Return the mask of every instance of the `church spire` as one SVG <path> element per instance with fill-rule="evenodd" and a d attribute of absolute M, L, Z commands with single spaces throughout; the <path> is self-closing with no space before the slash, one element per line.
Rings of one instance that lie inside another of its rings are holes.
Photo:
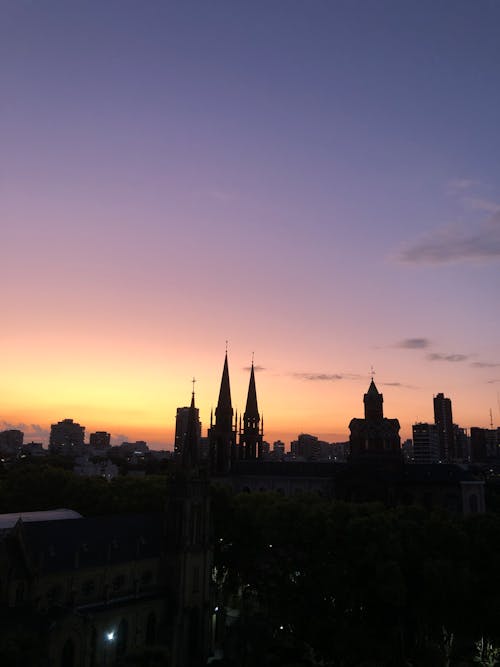
<path fill-rule="evenodd" d="M 228 364 L 227 349 L 226 351 L 222 376 L 219 395 L 218 404 L 216 410 L 216 418 L 219 411 L 230 411 L 232 416 L 233 411 L 232 408 L 230 386 Z"/>
<path fill-rule="evenodd" d="M 197 467 L 199 463 L 199 425 L 198 412 L 195 406 L 195 398 L 194 385 L 195 381 L 193 378 L 193 388 L 191 402 L 189 410 L 187 424 L 185 440 L 182 452 L 182 467 L 187 470 L 191 470 Z"/>
<path fill-rule="evenodd" d="M 215 423 L 211 426 L 209 434 L 211 463 L 213 473 L 218 474 L 227 474 L 231 467 L 231 462 L 236 460 L 236 435 L 233 423 L 233 410 L 232 406 L 229 376 L 227 348 L 226 349 L 218 402 L 215 411 Z"/>
<path fill-rule="evenodd" d="M 367 419 L 379 421 L 383 419 L 383 395 L 379 393 L 372 376 L 371 382 L 367 392 L 364 396 L 365 414 L 365 419 Z"/>
<path fill-rule="evenodd" d="M 245 420 L 247 416 L 259 417 L 258 408 L 256 389 L 254 369 L 254 364 L 252 359 L 251 371 L 248 392 L 245 413 Z"/>
<path fill-rule="evenodd" d="M 252 359 L 248 392 L 247 397 L 246 408 L 243 417 L 243 432 L 240 438 L 240 448 L 243 448 L 245 459 L 249 460 L 253 460 L 261 456 L 262 440 L 262 435 L 259 428 L 260 418 L 257 399 L 254 363 L 252 354 Z"/>

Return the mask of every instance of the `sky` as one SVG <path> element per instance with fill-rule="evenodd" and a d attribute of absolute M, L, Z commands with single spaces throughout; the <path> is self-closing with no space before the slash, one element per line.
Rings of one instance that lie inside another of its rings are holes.
<path fill-rule="evenodd" d="M 304 431 L 333 442 L 348 439 L 350 418 L 363 416 L 363 399 L 372 371 L 384 399 L 385 416 L 400 419 L 402 439 L 408 438 L 414 421 L 433 421 L 432 396 L 441 391 L 452 399 L 454 422 L 466 427 L 500 424 L 500 130 L 500 3 L 494 0 L 198 1 L 2 1 L 0 10 L 0 429 L 21 427 L 27 440 L 46 441 L 50 424 L 69 417 L 93 430 L 108 430 L 115 441 L 145 439 L 155 449 L 172 443 L 176 407 L 189 404 L 192 377 L 196 377 L 196 399 L 205 433 L 218 393 L 227 340 L 233 408 L 244 410 L 252 352 L 255 359 L 258 398 L 267 440 L 291 440 Z"/>

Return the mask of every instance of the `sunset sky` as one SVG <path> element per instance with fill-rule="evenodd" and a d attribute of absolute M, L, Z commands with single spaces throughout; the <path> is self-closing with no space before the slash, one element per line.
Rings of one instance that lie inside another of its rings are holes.
<path fill-rule="evenodd" d="M 155 448 L 172 443 L 176 407 L 189 403 L 193 375 L 204 433 L 218 393 L 227 339 L 233 407 L 244 410 L 251 358 L 255 354 L 259 408 L 264 414 L 266 439 L 289 441 L 305 430 L 331 442 L 347 439 L 350 418 L 363 415 L 362 399 L 373 367 L 387 416 L 400 418 L 402 438 L 410 437 L 413 421 L 433 421 L 432 396 L 441 391 L 452 399 L 454 421 L 464 427 L 479 426 L 500 425 L 500 3 L 492 0 L 297 1 L 275 0 L 33 2 L 5 0 L 0 5 L 0 284 L 2 323 L 0 330 L 0 429 L 22 427 L 26 440 L 46 440 L 51 423 L 70 417 L 92 430 L 111 431 L 114 441 L 144 439 Z"/>

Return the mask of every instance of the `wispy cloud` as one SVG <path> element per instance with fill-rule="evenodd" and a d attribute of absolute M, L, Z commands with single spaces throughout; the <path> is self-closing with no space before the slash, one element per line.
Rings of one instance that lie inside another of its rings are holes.
<path fill-rule="evenodd" d="M 348 379 L 358 379 L 362 376 L 356 374 L 336 373 L 292 373 L 292 376 L 298 379 L 316 382 L 333 382 Z"/>
<path fill-rule="evenodd" d="M 473 231 L 468 231 L 457 225 L 451 225 L 437 230 L 426 237 L 408 246 L 399 253 L 399 261 L 410 264 L 438 264 L 470 260 L 490 260 L 500 258 L 500 212 L 496 212 L 485 222 L 477 225 Z"/>
<path fill-rule="evenodd" d="M 461 354 L 439 353 L 429 353 L 426 358 L 430 361 L 460 362 L 465 361 L 470 358 L 470 355 Z"/>
<path fill-rule="evenodd" d="M 409 338 L 401 341 L 396 344 L 395 347 L 403 349 L 424 349 L 430 347 L 430 340 L 426 338 Z"/>
<path fill-rule="evenodd" d="M 481 198 L 473 197 L 464 197 L 463 202 L 473 209 L 478 210 L 485 211 L 492 214 L 496 214 L 500 212 L 500 203 L 485 199 Z"/>
<path fill-rule="evenodd" d="M 119 445 L 123 443 L 124 442 L 130 442 L 132 441 L 128 435 L 119 433 L 117 434 L 111 434 L 111 440 L 112 444 Z"/>
<path fill-rule="evenodd" d="M 500 367 L 500 363 L 484 362 L 473 362 L 470 364 L 472 367 L 479 368 L 489 368 Z"/>
<path fill-rule="evenodd" d="M 447 185 L 447 192 L 454 195 L 462 193 L 480 184 L 477 180 L 462 178 L 460 179 L 454 179 L 449 181 Z"/>
<path fill-rule="evenodd" d="M 266 368 L 262 366 L 258 365 L 254 365 L 254 371 L 257 372 L 261 372 L 266 370 Z M 247 367 L 243 367 L 243 370 L 247 372 L 251 371 L 251 366 L 245 366 Z"/>
<path fill-rule="evenodd" d="M 397 387 L 409 389 L 416 389 L 416 387 L 412 385 L 410 385 L 396 381 L 392 382 L 387 382 L 377 383 L 381 386 Z"/>

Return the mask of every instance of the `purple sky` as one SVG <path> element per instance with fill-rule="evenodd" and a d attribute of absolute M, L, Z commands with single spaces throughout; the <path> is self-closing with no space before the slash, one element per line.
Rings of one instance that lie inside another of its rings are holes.
<path fill-rule="evenodd" d="M 4 1 L 0 8 L 0 216 L 2 251 L 0 274 L 2 302 L 0 420 L 47 424 L 69 416 L 89 426 L 170 443 L 176 406 L 189 400 L 190 378 L 195 375 L 203 425 L 217 396 L 225 342 L 229 338 L 234 403 L 244 407 L 250 353 L 264 369 L 257 378 L 260 406 L 265 411 L 269 440 L 307 430 L 327 439 L 343 439 L 351 417 L 360 415 L 372 363 L 385 398 L 386 415 L 399 417 L 406 436 L 414 419 L 432 420 L 432 395 L 442 390 L 453 399 L 455 420 L 464 426 L 489 424 L 489 408 L 500 425 L 500 350 L 498 294 L 500 283 L 500 3 L 491 1 L 337 2 L 24 2 Z"/>

